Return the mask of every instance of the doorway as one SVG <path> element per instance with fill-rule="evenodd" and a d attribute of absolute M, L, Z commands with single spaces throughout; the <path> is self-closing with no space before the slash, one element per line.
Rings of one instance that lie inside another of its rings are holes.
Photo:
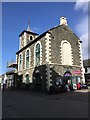
<path fill-rule="evenodd" d="M 34 81 L 35 90 L 40 91 L 41 89 L 41 76 L 39 72 L 36 72 L 35 75 L 35 83 Z"/>
<path fill-rule="evenodd" d="M 17 86 L 18 89 L 21 89 L 22 87 L 23 75 L 18 75 Z"/>

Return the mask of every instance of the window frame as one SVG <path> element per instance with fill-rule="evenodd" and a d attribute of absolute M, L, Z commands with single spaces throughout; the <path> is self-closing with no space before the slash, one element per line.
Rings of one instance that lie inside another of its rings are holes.
<path fill-rule="evenodd" d="M 31 52 L 29 47 L 27 50 L 26 48 L 25 55 L 25 69 L 29 69 L 31 64 Z M 29 59 L 28 63 L 29 61 L 29 66 L 27 68 L 27 51 L 29 51 L 28 57 Z"/>
<path fill-rule="evenodd" d="M 19 55 L 19 60 L 18 61 L 19 65 L 18 70 L 21 71 L 22 69 L 23 58 L 23 54 L 21 52 Z M 20 57 L 21 55 L 21 59 Z M 20 62 L 21 62 L 21 63 L 20 64 Z"/>
<path fill-rule="evenodd" d="M 39 41 L 35 44 L 34 49 L 34 67 L 39 66 L 42 64 L 42 46 L 40 41 Z M 40 46 L 40 61 L 39 65 L 36 65 L 36 47 L 38 43 Z"/>

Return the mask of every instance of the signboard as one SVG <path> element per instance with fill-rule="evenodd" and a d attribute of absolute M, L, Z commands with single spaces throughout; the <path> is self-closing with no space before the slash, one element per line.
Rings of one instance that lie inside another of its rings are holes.
<path fill-rule="evenodd" d="M 73 74 L 81 74 L 83 72 L 80 70 L 77 70 L 73 71 Z"/>

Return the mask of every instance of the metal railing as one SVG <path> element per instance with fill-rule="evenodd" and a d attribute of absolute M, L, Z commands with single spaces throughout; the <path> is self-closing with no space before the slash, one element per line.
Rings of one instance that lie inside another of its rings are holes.
<path fill-rule="evenodd" d="M 10 73 L 17 73 L 17 69 L 13 68 L 9 69 L 5 72 Z"/>
<path fill-rule="evenodd" d="M 16 63 L 12 58 L 12 60 L 7 62 L 7 67 L 11 66 L 12 64 L 16 64 Z"/>

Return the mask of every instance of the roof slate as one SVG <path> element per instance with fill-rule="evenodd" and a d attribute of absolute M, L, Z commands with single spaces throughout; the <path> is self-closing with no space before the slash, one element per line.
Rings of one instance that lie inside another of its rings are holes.
<path fill-rule="evenodd" d="M 19 53 L 34 43 L 37 42 L 40 39 L 47 34 L 46 33 L 50 33 L 50 31 L 52 31 L 53 29 L 56 29 L 56 28 L 60 27 L 61 29 L 66 29 L 66 30 L 69 30 L 71 32 L 79 39 L 75 33 L 73 33 L 73 31 L 67 26 L 66 25 L 58 25 L 58 26 L 56 26 L 48 30 L 40 35 L 40 36 L 37 37 L 37 38 L 29 43 L 29 44 L 28 44 L 17 52 L 15 53 L 17 54 Z M 23 34 L 23 32 L 26 32 L 26 30 L 23 31 L 19 36 L 21 36 L 21 34 Z M 38 35 L 39 34 L 33 33 L 34 34 Z M 32 33 L 32 32 L 29 32 L 29 33 Z M 28 31 L 27 31 L 28 32 Z"/>
<path fill-rule="evenodd" d="M 24 32 L 35 35 L 39 35 L 36 33 L 31 32 L 24 30 L 23 30 L 21 34 L 20 33 L 19 38 Z"/>

